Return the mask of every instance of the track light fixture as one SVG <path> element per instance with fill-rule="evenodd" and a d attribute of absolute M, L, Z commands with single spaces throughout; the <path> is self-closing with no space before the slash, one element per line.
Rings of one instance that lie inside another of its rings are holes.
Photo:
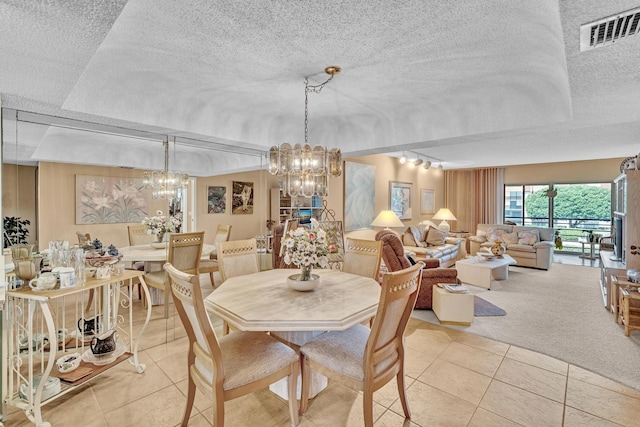
<path fill-rule="evenodd" d="M 420 158 L 417 159 L 413 162 L 414 166 L 418 166 L 422 164 L 423 164 L 423 160 Z"/>
<path fill-rule="evenodd" d="M 427 159 L 427 161 L 423 164 L 423 168 L 426 170 L 430 170 L 428 169 L 430 168 L 432 163 L 431 161 Z"/>
<path fill-rule="evenodd" d="M 400 164 L 405 164 L 407 160 L 406 154 L 403 151 L 403 155 L 400 158 Z"/>
<path fill-rule="evenodd" d="M 441 161 L 438 165 L 437 169 L 439 170 L 437 171 L 442 171 L 443 169 L 443 167 Z"/>

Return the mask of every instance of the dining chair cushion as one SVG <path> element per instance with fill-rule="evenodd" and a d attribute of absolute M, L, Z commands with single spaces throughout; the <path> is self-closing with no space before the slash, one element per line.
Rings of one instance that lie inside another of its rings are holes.
<path fill-rule="evenodd" d="M 267 372 L 275 372 L 288 366 L 299 359 L 298 353 L 290 347 L 278 341 L 269 335 L 262 332 L 248 332 L 238 331 L 218 339 L 222 354 L 223 364 L 225 368 L 225 376 L 223 386 L 225 390 L 236 388 L 263 378 Z M 213 381 L 213 373 L 208 369 L 196 357 L 195 366 L 208 381 Z M 259 348 L 259 352 L 254 350 Z"/>
<path fill-rule="evenodd" d="M 368 338 L 369 338 L 370 329 L 360 324 L 358 324 L 344 331 L 328 332 L 313 340 L 303 345 L 300 350 L 309 358 L 322 365 L 334 371 L 360 381 L 364 381 L 364 364 L 363 357 Z M 376 374 L 387 368 L 396 358 L 390 356 L 388 364 L 384 363 L 379 363 L 376 367 Z"/>
<path fill-rule="evenodd" d="M 144 277 L 145 281 L 148 285 L 152 286 L 156 285 L 156 287 L 161 286 L 159 287 L 164 287 L 165 282 L 166 278 L 166 274 L 165 271 L 158 271 L 154 272 L 151 272 L 145 273 Z"/>
<path fill-rule="evenodd" d="M 209 270 L 218 269 L 219 265 L 217 259 L 206 259 L 204 258 L 200 260 L 199 271 L 202 272 L 208 272 Z"/>

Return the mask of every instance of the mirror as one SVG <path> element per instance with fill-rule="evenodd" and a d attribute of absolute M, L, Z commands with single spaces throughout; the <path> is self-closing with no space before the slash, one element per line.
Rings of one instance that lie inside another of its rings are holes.
<path fill-rule="evenodd" d="M 264 153 L 259 150 L 240 148 L 227 144 L 169 136 L 169 153 L 166 159 L 162 142 L 168 135 L 113 127 L 92 123 L 7 109 L 3 109 L 2 134 L 2 155 L 3 215 L 29 220 L 26 243 L 35 244 L 40 251 L 48 248 L 48 241 L 67 240 L 72 244 L 78 243 L 77 231 L 99 239 L 105 247 L 112 244 L 117 247 L 129 246 L 127 225 L 140 224 L 140 218 L 110 222 L 109 215 L 115 215 L 112 203 L 115 197 L 128 198 L 127 209 L 131 209 L 136 196 L 146 196 L 143 215 L 153 216 L 158 209 L 165 214 L 178 209 L 183 215 L 183 231 L 205 231 L 205 243 L 213 243 L 217 224 L 231 224 L 233 240 L 266 235 L 269 206 L 269 189 L 278 187 L 277 179 L 266 172 Z M 115 186 L 109 191 L 102 190 L 89 194 L 87 185 L 105 185 L 110 180 L 141 180 L 145 171 L 163 171 L 166 160 L 171 171 L 180 171 L 189 175 L 189 185 L 179 202 L 171 205 L 167 199 L 152 199 L 150 190 L 126 193 L 135 189 Z M 249 184 L 253 187 L 252 210 L 232 208 L 243 196 L 233 191 L 236 183 Z M 224 209 L 209 210 L 208 187 L 225 188 Z M 165 340 L 172 339 L 181 327 L 179 319 L 174 316 L 166 324 Z M 82 208 L 90 205 L 96 213 L 91 217 Z M 155 345 L 144 337 L 145 345 Z"/>

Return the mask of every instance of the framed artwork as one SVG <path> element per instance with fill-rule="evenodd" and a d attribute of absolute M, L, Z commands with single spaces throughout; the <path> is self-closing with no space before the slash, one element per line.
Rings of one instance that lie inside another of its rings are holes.
<path fill-rule="evenodd" d="M 76 204 L 76 224 L 82 225 L 87 224 L 136 223 L 140 223 L 148 214 L 150 191 L 145 189 L 141 178 L 126 178 L 80 175 L 76 175 L 75 192 Z"/>
<path fill-rule="evenodd" d="M 389 209 L 393 211 L 402 220 L 410 220 L 412 216 L 412 192 L 413 184 L 409 182 L 391 181 L 389 183 Z"/>
<path fill-rule="evenodd" d="M 344 226 L 345 231 L 350 231 L 370 228 L 375 215 L 375 166 L 345 161 L 344 176 Z"/>
<path fill-rule="evenodd" d="M 254 183 L 250 182 L 232 181 L 232 214 L 253 214 Z"/>
<path fill-rule="evenodd" d="M 434 190 L 428 189 L 421 189 L 420 208 L 420 214 L 435 214 L 434 203 Z"/>
<path fill-rule="evenodd" d="M 208 186 L 207 193 L 207 212 L 210 214 L 222 214 L 226 213 L 226 186 Z"/>

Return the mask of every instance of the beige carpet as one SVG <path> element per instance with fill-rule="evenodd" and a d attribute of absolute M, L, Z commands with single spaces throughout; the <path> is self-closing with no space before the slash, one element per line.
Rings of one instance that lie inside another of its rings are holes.
<path fill-rule="evenodd" d="M 497 283 L 490 291 L 469 285 L 471 292 L 504 309 L 508 315 L 493 317 L 475 317 L 471 327 L 451 327 L 482 336 L 542 353 L 586 369 L 636 389 L 640 390 L 640 331 L 633 331 L 630 337 L 625 337 L 623 327 L 614 323 L 612 314 L 604 308 L 599 282 L 600 270 L 596 268 L 561 264 L 556 263 L 547 271 L 518 267 L 510 267 L 509 280 Z M 434 323 L 439 323 L 431 310 L 414 310 L 414 317 Z"/>

